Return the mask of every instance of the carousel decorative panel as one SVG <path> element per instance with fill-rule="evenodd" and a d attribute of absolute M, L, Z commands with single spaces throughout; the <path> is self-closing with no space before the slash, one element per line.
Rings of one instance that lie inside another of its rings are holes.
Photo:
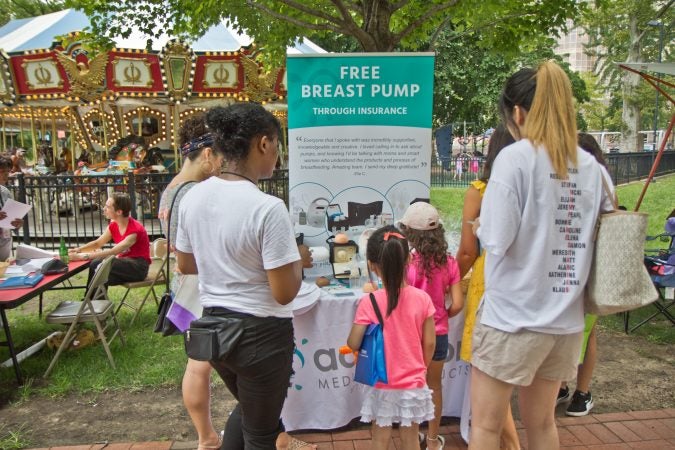
<path fill-rule="evenodd" d="M 193 52 L 187 45 L 178 40 L 170 40 L 159 54 L 161 62 L 162 80 L 164 87 L 172 101 L 182 102 L 191 94 L 195 71 L 194 66 L 195 57 Z"/>
<path fill-rule="evenodd" d="M 21 64 L 23 71 L 24 78 L 27 91 L 34 91 L 62 89 L 65 84 L 58 67 L 57 62 L 52 55 L 39 58 L 31 59 L 25 58 Z"/>
<path fill-rule="evenodd" d="M 13 105 L 16 99 L 16 94 L 9 64 L 9 57 L 7 54 L 0 50 L 0 102 L 8 106 Z"/>
<path fill-rule="evenodd" d="M 82 118 L 84 124 L 89 138 L 95 143 L 105 148 L 109 147 L 115 143 L 119 137 L 119 133 L 115 124 L 115 120 L 113 115 L 99 109 L 90 109 Z"/>
<path fill-rule="evenodd" d="M 195 66 L 194 86 L 193 91 L 197 92 L 199 96 L 215 97 L 234 96 L 243 88 L 244 78 L 243 69 L 240 64 L 238 52 L 213 52 L 197 56 Z"/>
<path fill-rule="evenodd" d="M 146 140 L 148 147 L 151 147 L 162 141 L 167 140 L 167 133 L 166 114 L 160 110 L 143 106 L 128 111 L 123 116 L 124 125 L 128 134 L 138 135 L 143 136 Z"/>
<path fill-rule="evenodd" d="M 138 51 L 134 52 L 130 50 L 116 50 L 109 52 L 111 60 L 107 73 L 110 89 L 125 95 L 133 96 L 137 95 L 152 96 L 156 96 L 165 92 L 162 81 L 159 59 L 158 55 L 154 54 L 143 53 Z"/>

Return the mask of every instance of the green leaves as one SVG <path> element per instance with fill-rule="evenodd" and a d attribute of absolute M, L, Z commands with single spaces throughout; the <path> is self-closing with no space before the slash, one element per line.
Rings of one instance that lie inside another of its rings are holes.
<path fill-rule="evenodd" d="M 221 20 L 229 21 L 254 38 L 257 44 L 265 47 L 264 58 L 271 64 L 281 64 L 284 59 L 286 46 L 291 45 L 297 37 L 313 34 L 325 37 L 331 34 L 349 36 L 358 42 L 361 51 L 421 50 L 427 47 L 432 38 L 446 27 L 460 33 L 470 33 L 481 30 L 481 46 L 509 54 L 542 33 L 550 33 L 563 28 L 567 19 L 573 17 L 584 8 L 574 0 L 533 0 L 524 3 L 518 0 L 485 0 L 481 2 L 464 2 L 456 0 L 412 0 L 405 2 L 394 2 L 386 0 L 363 0 L 358 2 L 343 0 L 309 0 L 305 1 L 285 0 L 205 0 L 196 2 L 192 0 L 148 0 L 141 2 L 114 0 L 107 2 L 99 0 L 69 0 L 69 5 L 82 8 L 93 17 L 93 31 L 111 36 L 123 34 L 134 28 L 155 37 L 162 31 L 170 34 L 183 33 L 196 37 Z"/>

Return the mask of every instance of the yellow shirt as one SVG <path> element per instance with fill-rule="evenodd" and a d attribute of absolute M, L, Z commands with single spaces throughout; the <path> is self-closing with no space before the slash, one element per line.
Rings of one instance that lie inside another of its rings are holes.
<path fill-rule="evenodd" d="M 478 306 L 483 295 L 484 291 L 484 269 L 485 253 L 483 250 L 472 266 L 471 276 L 467 293 L 465 307 L 465 318 L 463 334 L 460 351 L 460 358 L 465 361 L 470 362 L 472 351 L 472 338 Z M 471 186 L 478 190 L 482 198 L 486 188 L 486 183 L 480 180 L 471 182 Z"/>

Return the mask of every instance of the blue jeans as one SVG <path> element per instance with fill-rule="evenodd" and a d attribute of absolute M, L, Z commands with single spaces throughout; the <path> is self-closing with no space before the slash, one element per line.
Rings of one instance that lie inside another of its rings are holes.
<path fill-rule="evenodd" d="M 238 403 L 227 421 L 221 450 L 274 450 L 277 437 L 284 429 L 280 419 L 281 411 L 286 397 L 292 371 L 292 361 L 294 345 L 293 327 L 291 318 L 256 317 L 222 308 L 204 308 L 204 316 L 240 317 L 244 322 L 244 332 L 236 347 L 225 359 L 212 361 L 211 364 L 218 373 Z"/>

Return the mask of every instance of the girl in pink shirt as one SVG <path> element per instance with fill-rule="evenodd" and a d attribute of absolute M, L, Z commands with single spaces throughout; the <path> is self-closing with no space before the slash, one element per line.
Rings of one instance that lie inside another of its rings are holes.
<path fill-rule="evenodd" d="M 372 423 L 372 450 L 386 450 L 390 441 L 392 424 L 398 422 L 403 449 L 419 449 L 418 433 L 420 423 L 434 418 L 434 408 L 431 391 L 426 385 L 426 372 L 435 348 L 434 309 L 431 299 L 424 291 L 407 285 L 405 275 L 409 252 L 408 243 L 398 229 L 392 226 L 386 226 L 376 231 L 368 240 L 366 255 L 369 269 L 381 278 L 384 288 L 374 292 L 375 300 L 383 316 L 384 349 L 388 383 L 377 382 L 374 387 L 365 386 L 368 391 L 361 410 L 361 421 Z M 367 325 L 379 322 L 368 295 L 364 295 L 359 303 L 351 332 L 348 339 L 348 346 L 356 352 L 360 348 Z"/>
<path fill-rule="evenodd" d="M 448 246 L 438 212 L 431 204 L 424 202 L 417 202 L 409 206 L 399 224 L 413 248 L 411 261 L 407 269 L 407 283 L 425 291 L 431 297 L 435 310 L 434 314 L 436 347 L 427 374 L 427 384 L 432 389 L 435 412 L 433 420 L 429 421 L 426 441 L 428 450 L 442 449 L 446 440 L 439 433 L 442 410 L 442 373 L 444 364 L 448 354 L 448 319 L 462 311 L 464 300 L 460 283 L 461 279 L 458 263 L 447 251 Z"/>

